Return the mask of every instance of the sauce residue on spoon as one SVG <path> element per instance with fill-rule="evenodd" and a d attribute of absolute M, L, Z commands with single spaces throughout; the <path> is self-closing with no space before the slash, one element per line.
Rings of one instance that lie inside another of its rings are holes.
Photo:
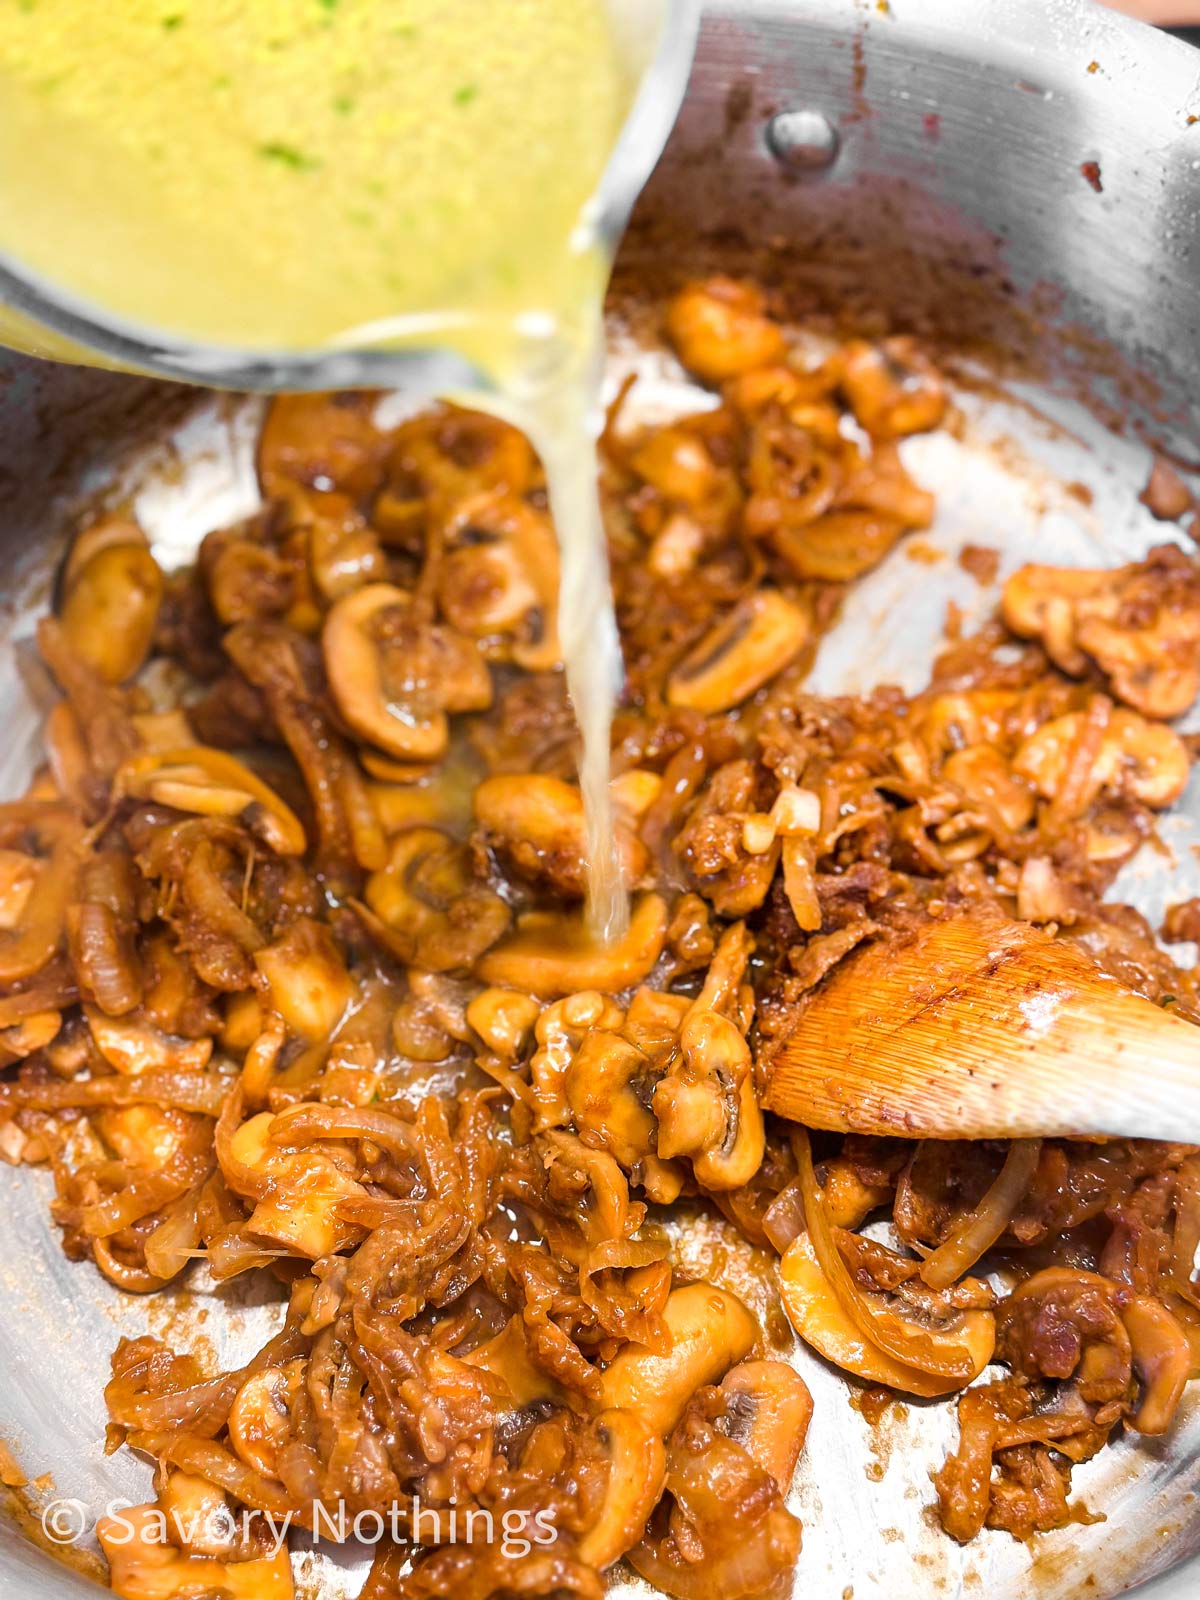
<path fill-rule="evenodd" d="M 628 917 L 608 802 L 609 726 L 622 671 L 596 489 L 594 434 L 601 304 L 609 263 L 588 211 L 634 94 L 603 0 L 231 0 L 129 0 L 98 8 L 92 0 L 11 0 L 0 9 L 0 253 L 77 306 L 144 335 L 151 329 L 206 346 L 277 355 L 441 345 L 468 357 L 496 388 L 495 406 L 526 430 L 542 456 L 562 551 L 561 638 L 583 745 L 580 770 L 590 845 L 589 924 L 598 936 L 619 936 Z M 27 343 L 29 325 L 0 308 L 0 338 Z"/>

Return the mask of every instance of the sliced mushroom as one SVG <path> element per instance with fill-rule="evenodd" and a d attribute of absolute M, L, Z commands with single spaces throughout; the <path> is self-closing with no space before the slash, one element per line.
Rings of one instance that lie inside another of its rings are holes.
<path fill-rule="evenodd" d="M 674 510 L 668 517 L 654 538 L 646 558 L 647 568 L 658 577 L 669 580 L 679 580 L 694 571 L 703 553 L 705 544 L 705 531 L 698 521 L 686 513 Z"/>
<path fill-rule="evenodd" d="M 587 837 L 583 801 L 579 788 L 554 777 L 531 773 L 519 775 L 500 775 L 486 779 L 475 791 L 474 810 L 484 844 L 498 855 L 504 865 L 534 884 L 544 884 L 564 896 L 583 898 L 587 888 Z M 647 852 L 628 827 L 617 824 L 616 841 L 622 864 L 623 882 L 635 884 L 647 866 Z"/>
<path fill-rule="evenodd" d="M 409 418 L 396 432 L 388 466 L 388 486 L 375 502 L 372 518 L 390 540 L 409 541 L 419 532 L 421 520 L 443 538 L 457 526 L 464 502 L 482 494 L 508 493 L 523 498 L 535 484 L 536 461 L 530 443 L 518 429 L 496 417 L 450 405 Z"/>
<path fill-rule="evenodd" d="M 39 877 L 40 865 L 36 858 L 22 851 L 0 848 L 0 930 L 10 932 L 20 926 L 31 895 Z"/>
<path fill-rule="evenodd" d="M 616 810 L 631 819 L 637 820 L 643 817 L 661 793 L 664 779 L 658 773 L 642 768 L 632 768 L 613 777 L 610 784 L 610 791 L 613 805 Z"/>
<path fill-rule="evenodd" d="M 6 919 L 11 925 L 0 925 L 0 984 L 31 977 L 49 962 L 63 942 L 67 908 L 81 859 L 84 831 L 80 819 L 64 805 L 33 801 L 18 801 L 0 806 L 0 848 L 5 851 L 8 864 Z M 27 893 L 24 885 L 29 872 L 34 879 Z"/>
<path fill-rule="evenodd" d="M 400 834 L 391 841 L 388 864 L 369 878 L 365 892 L 367 904 L 381 925 L 385 944 L 404 964 L 438 972 L 468 967 L 500 937 L 511 921 L 509 909 L 497 895 L 472 876 L 467 850 L 438 829 L 419 827 Z"/>
<path fill-rule="evenodd" d="M 167 1519 L 167 1528 L 188 1555 L 237 1558 L 239 1551 L 239 1526 L 223 1491 L 206 1479 L 190 1473 L 171 1471 L 159 1492 L 159 1505 Z"/>
<path fill-rule="evenodd" d="M 167 1035 L 144 1019 L 140 1013 L 117 1017 L 107 1016 L 98 1006 L 84 1005 L 84 1011 L 93 1040 L 105 1060 L 121 1074 L 133 1075 L 152 1070 L 173 1069 L 183 1071 L 198 1071 L 207 1065 L 212 1053 L 212 1037 L 188 1039 Z"/>
<path fill-rule="evenodd" d="M 276 1554 L 242 1561 L 223 1561 L 197 1554 L 188 1554 L 163 1540 L 164 1513 L 157 1505 L 132 1506 L 116 1516 L 101 1518 L 95 1531 L 109 1566 L 109 1581 L 114 1592 L 128 1600 L 171 1600 L 177 1596 L 220 1594 L 224 1600 L 294 1600 L 295 1592 L 290 1557 L 285 1545 Z"/>
<path fill-rule="evenodd" d="M 151 751 L 133 758 L 122 767 L 116 779 L 116 791 L 198 815 L 237 818 L 279 856 L 302 856 L 308 846 L 302 824 L 284 800 L 243 763 L 224 751 L 194 745 Z"/>
<path fill-rule="evenodd" d="M 489 671 L 475 644 L 456 631 L 419 620 L 405 591 L 386 584 L 370 584 L 341 598 L 328 614 L 322 633 L 322 650 L 330 688 L 341 715 L 356 734 L 403 761 L 431 761 L 443 755 L 449 739 L 446 713 L 487 709 L 493 700 Z"/>
<path fill-rule="evenodd" d="M 511 1317 L 500 1332 L 461 1358 L 466 1364 L 486 1371 L 498 1378 L 507 1394 L 510 1406 L 519 1409 L 545 1402 L 560 1405 L 565 1403 L 565 1394 L 560 1384 L 534 1362 L 531 1356 L 523 1318 L 517 1315 Z"/>
<path fill-rule="evenodd" d="M 641 478 L 667 499 L 698 511 L 713 500 L 728 496 L 730 481 L 729 468 L 719 468 L 707 446 L 702 426 L 689 426 L 687 421 L 654 430 L 629 456 L 629 465 Z"/>
<path fill-rule="evenodd" d="M 820 1163 L 823 1202 L 832 1227 L 855 1231 L 873 1211 L 891 1202 L 895 1193 L 895 1182 L 873 1183 L 863 1177 L 854 1161 L 840 1154 Z"/>
<path fill-rule="evenodd" d="M 7 1065 L 16 1060 L 23 1060 L 52 1042 L 58 1034 L 62 1025 L 62 1013 L 57 1010 L 46 1010 L 33 1013 L 13 1025 L 0 1029 L 0 1066 Z"/>
<path fill-rule="evenodd" d="M 696 1388 L 715 1382 L 749 1353 L 759 1333 L 754 1316 L 734 1294 L 701 1281 L 672 1290 L 663 1313 L 672 1341 L 666 1354 L 656 1354 L 646 1347 L 626 1344 L 602 1375 L 600 1390 L 602 1407 L 633 1411 L 657 1436 L 664 1437 L 676 1426 Z"/>
<path fill-rule="evenodd" d="M 787 1249 L 780 1264 L 780 1291 L 789 1320 L 801 1338 L 829 1360 L 860 1378 L 918 1396 L 930 1397 L 959 1390 L 989 1364 L 995 1344 L 995 1319 L 989 1311 L 968 1311 L 956 1314 L 943 1326 L 931 1323 L 922 1329 L 932 1348 L 969 1363 L 969 1376 L 941 1376 L 911 1367 L 869 1341 L 840 1303 L 816 1259 L 808 1232 L 800 1234 Z M 897 1326 L 905 1319 L 895 1312 Z M 875 1296 L 885 1306 L 885 1297 Z"/>
<path fill-rule="evenodd" d="M 472 999 L 467 1006 L 466 1017 L 469 1024 L 492 1052 L 504 1060 L 516 1060 L 524 1054 L 542 1009 L 537 1000 L 515 990 L 489 987 Z"/>
<path fill-rule="evenodd" d="M 832 509 L 842 491 L 848 448 L 844 440 L 833 449 L 824 448 L 808 427 L 794 420 L 789 411 L 778 405 L 767 405 L 754 416 L 750 424 L 745 473 L 751 491 L 742 519 L 743 530 L 754 538 L 779 536 L 806 527 Z"/>
<path fill-rule="evenodd" d="M 266 983 L 269 1004 L 295 1033 L 312 1044 L 327 1041 L 342 1020 L 358 993 L 328 927 L 309 918 L 299 918 L 288 926 L 280 939 L 254 954 L 255 965 Z"/>
<path fill-rule="evenodd" d="M 129 519 L 115 518 L 91 528 L 79 538 L 66 567 L 60 621 L 69 645 L 106 683 L 116 684 L 126 681 L 142 667 L 149 652 L 163 594 L 163 577 L 140 528 Z"/>
<path fill-rule="evenodd" d="M 321 493 L 314 491 L 310 497 L 305 519 L 308 542 L 308 562 L 312 581 L 321 598 L 331 603 L 367 584 L 386 580 L 387 563 L 377 535 L 366 523 L 361 513 L 348 497 L 337 492 Z"/>
<path fill-rule="evenodd" d="M 734 1024 L 715 1010 L 704 1010 L 689 1017 L 680 1033 L 680 1056 L 656 1087 L 651 1102 L 659 1125 L 658 1154 L 667 1160 L 682 1155 L 691 1157 L 696 1180 L 706 1189 L 718 1191 L 738 1188 L 749 1182 L 761 1164 L 765 1145 L 764 1126 L 754 1087 L 749 1046 Z"/>
<path fill-rule="evenodd" d="M 760 589 L 740 602 L 677 666 L 668 681 L 667 696 L 669 704 L 713 714 L 729 710 L 743 702 L 799 656 L 810 638 L 810 625 L 805 613 L 776 590 Z"/>
<path fill-rule="evenodd" d="M 1092 798 L 1103 790 L 1126 791 L 1141 802 L 1158 810 L 1174 802 L 1185 789 L 1190 768 L 1186 745 L 1172 729 L 1127 710 L 1117 709 L 1110 714 L 1087 779 L 1086 792 Z M 1044 724 L 1022 744 L 1013 762 L 1013 772 L 1030 782 L 1047 799 L 1055 798 L 1065 778 L 1073 752 L 1088 714 L 1084 712 L 1073 712 Z"/>
<path fill-rule="evenodd" d="M 392 1028 L 393 1040 L 402 1054 L 414 1060 L 432 1063 L 443 1061 L 454 1052 L 455 1042 L 473 1044 L 471 1028 L 467 1018 L 467 997 L 471 992 L 470 985 L 463 980 L 440 973 L 409 968 L 407 975 L 410 995 L 395 1008 Z"/>
<path fill-rule="evenodd" d="M 788 1493 L 813 1413 L 812 1395 L 800 1375 L 781 1360 L 752 1360 L 743 1362 L 728 1371 L 720 1386 L 726 1398 L 726 1430 L 775 1481 L 782 1492 Z"/>
<path fill-rule="evenodd" d="M 1076 569 L 1029 565 L 1012 575 L 1004 587 L 1001 612 L 1009 628 L 1023 637 L 1039 637 L 1051 659 L 1067 673 L 1082 675 L 1090 658 L 1109 677 L 1115 695 L 1142 714 L 1163 719 L 1178 717 L 1191 706 L 1200 687 L 1200 576 L 1193 558 L 1171 544 L 1153 549 L 1144 561 L 1109 570 Z"/>
<path fill-rule="evenodd" d="M 445 533 L 451 547 L 438 567 L 437 596 L 443 615 L 452 626 L 471 639 L 504 641 L 503 649 L 489 649 L 489 654 L 512 659 L 527 671 L 548 671 L 559 665 L 561 654 L 557 625 L 559 558 L 557 540 L 549 518 L 512 493 L 474 496 L 461 507 Z"/>
<path fill-rule="evenodd" d="M 278 1366 L 268 1366 L 251 1375 L 238 1390 L 230 1410 L 228 1428 L 230 1442 L 239 1457 L 250 1467 L 268 1477 L 277 1478 L 277 1454 L 290 1435 L 289 1408 L 303 1384 L 306 1364 L 302 1359 L 295 1359 Z"/>
<path fill-rule="evenodd" d="M 360 1229 L 339 1219 L 339 1206 L 348 1201 L 362 1199 L 364 1191 L 349 1169 L 351 1161 L 345 1147 L 328 1142 L 306 1142 L 300 1149 L 285 1149 L 287 1117 L 263 1111 L 237 1126 L 225 1150 L 218 1146 L 218 1155 L 228 1187 L 256 1202 L 243 1231 L 250 1237 L 315 1261 L 360 1239 Z M 297 1108 L 301 1113 L 312 1109 L 302 1104 Z"/>
<path fill-rule="evenodd" d="M 639 1337 L 631 1328 L 643 1331 L 657 1309 L 656 1297 L 664 1301 L 670 1286 L 670 1270 L 664 1258 L 667 1250 L 653 1243 L 633 1244 L 627 1240 L 637 1218 L 631 1218 L 630 1185 L 616 1157 L 583 1137 L 554 1128 L 537 1134 L 538 1147 L 546 1172 L 567 1213 L 577 1223 L 589 1245 L 587 1261 L 580 1269 L 581 1297 L 597 1312 L 613 1306 L 614 1297 L 602 1280 L 608 1273 L 625 1276 L 622 1289 L 627 1296 L 621 1326 L 608 1328 L 615 1336 Z M 639 1250 L 647 1253 L 640 1266 L 631 1264 Z"/>
<path fill-rule="evenodd" d="M 915 340 L 904 335 L 885 339 L 878 347 L 860 339 L 847 344 L 841 356 L 841 387 L 859 423 L 872 435 L 889 438 L 937 428 L 945 414 L 948 400 L 944 383 Z"/>
<path fill-rule="evenodd" d="M 951 754 L 943 765 L 942 776 L 975 804 L 992 809 L 1010 832 L 1017 832 L 1031 821 L 1035 810 L 1034 798 L 1027 783 L 1012 773 L 1000 753 L 991 745 L 977 744 Z"/>
<path fill-rule="evenodd" d="M 256 465 L 264 497 L 283 502 L 299 512 L 306 512 L 311 495 L 329 491 L 330 485 L 361 498 L 371 493 L 379 481 L 392 440 L 373 420 L 379 396 L 368 392 L 283 394 L 271 399 L 259 439 Z"/>
<path fill-rule="evenodd" d="M 1029 563 L 1010 576 L 1004 585 L 1001 602 L 1001 613 L 1006 624 L 1014 633 L 1027 638 L 1040 637 L 1051 659 L 1066 672 L 1077 676 L 1085 670 L 1087 658 L 1075 641 L 1075 611 L 1078 603 L 1100 600 L 1112 590 L 1114 574 L 1105 571 L 1051 567 Z"/>
<path fill-rule="evenodd" d="M 584 1034 L 563 1075 L 563 1091 L 577 1129 L 594 1145 L 611 1152 L 621 1166 L 630 1171 L 654 1149 L 654 1121 L 638 1090 L 650 1071 L 650 1061 L 636 1046 L 615 1031 L 596 1027 Z"/>
<path fill-rule="evenodd" d="M 600 1412 L 593 1425 L 609 1464 L 606 1487 L 598 1515 L 579 1541 L 578 1559 L 602 1571 L 624 1554 L 642 1534 L 647 1520 L 661 1494 L 666 1474 L 666 1456 L 662 1438 L 635 1411 L 611 1409 Z"/>
<path fill-rule="evenodd" d="M 838 509 L 798 525 L 786 523 L 775 530 L 772 541 L 781 558 L 797 578 L 847 583 L 873 569 L 887 556 L 906 530 L 906 523 L 899 517 L 878 511 L 862 509 Z"/>
<path fill-rule="evenodd" d="M 520 917 L 515 932 L 500 941 L 478 962 L 477 973 L 485 983 L 517 989 L 544 998 L 556 998 L 587 989 L 612 994 L 641 982 L 650 972 L 664 947 L 669 919 L 667 904 L 658 894 L 645 894 L 635 903 L 627 932 L 620 939 L 607 943 L 594 939 L 581 915 L 531 911 Z"/>
<path fill-rule="evenodd" d="M 690 283 L 671 300 L 666 311 L 666 334 L 684 366 L 706 382 L 719 383 L 744 372 L 779 362 L 786 348 L 781 328 L 765 314 L 763 294 L 757 288 L 717 275 L 705 281 Z"/>
<path fill-rule="evenodd" d="M 531 1101 L 536 1114 L 535 1133 L 550 1128 L 567 1126 L 573 1119 L 566 1097 L 565 1080 L 576 1050 L 591 1030 L 617 1033 L 626 1015 L 617 1003 L 597 992 L 579 992 L 546 1006 L 537 1020 L 535 1032 L 538 1045 L 530 1064 Z"/>
<path fill-rule="evenodd" d="M 1143 1386 L 1138 1408 L 1130 1420 L 1130 1426 L 1142 1434 L 1161 1435 L 1170 1427 L 1193 1368 L 1192 1349 L 1183 1327 L 1162 1302 L 1150 1296 L 1136 1296 L 1121 1308 L 1121 1317 L 1130 1340 L 1134 1368 Z"/>

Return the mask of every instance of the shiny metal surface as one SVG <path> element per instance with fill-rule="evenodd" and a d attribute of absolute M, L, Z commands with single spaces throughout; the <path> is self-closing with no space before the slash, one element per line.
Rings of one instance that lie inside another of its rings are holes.
<path fill-rule="evenodd" d="M 626 259 L 641 274 L 675 273 L 716 255 L 795 282 L 797 306 L 870 308 L 958 353 L 966 370 L 1003 369 L 1009 390 L 966 389 L 964 437 L 911 441 L 911 467 L 939 494 L 939 521 L 924 541 L 943 559 L 914 565 L 902 548 L 858 589 L 845 621 L 823 647 L 813 681 L 822 691 L 921 680 L 952 598 L 978 623 L 993 600 L 952 559 L 964 541 L 1000 545 L 1006 570 L 1029 558 L 1115 562 L 1168 533 L 1136 501 L 1150 461 L 1146 438 L 1164 439 L 1192 459 L 1200 432 L 1200 168 L 1200 55 L 1075 0 L 892 0 L 886 11 L 850 0 L 721 0 L 709 7 L 685 112 L 643 203 Z M 798 1355 L 818 1408 L 793 1498 L 806 1526 L 796 1592 L 807 1600 L 864 1600 L 1108 1596 L 1149 1577 L 1154 1600 L 1184 1600 L 1200 1583 L 1200 1401 L 1191 1397 L 1183 1424 L 1167 1441 L 1124 1442 L 1076 1473 L 1076 1497 L 1108 1521 L 1044 1537 L 1029 1550 L 995 1534 L 962 1551 L 929 1523 L 929 1476 L 955 1431 L 947 1406 L 913 1404 L 873 1432 L 850 1406 L 842 1379 L 812 1356 Z M 0 543 L 3 565 L 0 792 L 14 793 L 33 761 L 36 699 L 46 688 L 21 645 L 76 497 L 106 476 L 119 499 L 149 463 L 152 481 L 135 503 L 165 560 L 180 560 L 199 537 L 253 503 L 249 453 L 255 407 L 101 374 L 75 373 L 10 358 L 0 361 Z M 101 1382 L 119 1334 L 195 1327 L 224 1355 L 248 1349 L 274 1315 L 270 1306 L 233 1305 L 195 1279 L 177 1306 L 119 1297 L 88 1268 L 65 1262 L 47 1217 L 44 1175 L 0 1172 L 7 1216 L 0 1256 L 0 1431 L 30 1478 L 49 1471 L 54 1481 L 27 1500 L 70 1497 L 98 1510 L 114 1495 L 143 1495 L 149 1472 L 123 1455 L 103 1458 Z M 1163 832 L 1172 856 L 1140 858 L 1119 891 L 1157 917 L 1164 903 L 1199 891 L 1200 793 L 1195 785 Z M 36 1600 L 95 1592 L 33 1550 L 12 1518 L 0 1522 L 0 1595 Z M 832 166 L 783 169 L 766 144 L 767 120 L 788 109 L 820 112 L 840 136 Z M 613 361 L 644 373 L 637 403 L 665 410 L 699 401 L 668 363 L 644 356 L 636 305 Z M 304 1558 L 300 1593 L 353 1594 L 364 1552 Z M 683 1264 L 699 1275 L 723 1232 L 687 1228 L 677 1242 Z M 1075 482 L 1093 491 L 1090 507 L 1064 487 Z M 1100 193 L 1080 169 L 1098 163 Z"/>

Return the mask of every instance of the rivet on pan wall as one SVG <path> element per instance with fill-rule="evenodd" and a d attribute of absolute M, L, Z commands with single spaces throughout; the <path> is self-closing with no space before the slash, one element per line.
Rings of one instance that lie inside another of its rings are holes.
<path fill-rule="evenodd" d="M 773 116 L 766 125 L 765 136 L 768 150 L 783 165 L 796 171 L 815 171 L 830 167 L 836 159 L 840 145 L 840 137 L 835 127 L 823 113 L 812 109 L 800 108 L 780 112 Z"/>

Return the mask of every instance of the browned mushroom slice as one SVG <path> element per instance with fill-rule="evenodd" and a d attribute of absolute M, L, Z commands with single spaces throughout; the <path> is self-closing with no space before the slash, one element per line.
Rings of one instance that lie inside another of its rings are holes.
<path fill-rule="evenodd" d="M 492 949 L 478 962 L 477 973 L 485 983 L 513 988 L 545 998 L 570 995 L 586 989 L 613 994 L 641 982 L 650 973 L 664 946 L 669 918 L 666 902 L 656 894 L 645 894 L 635 905 L 627 932 L 620 939 L 605 943 L 592 936 L 581 915 L 531 911 L 520 918 L 516 930 Z"/>
<path fill-rule="evenodd" d="M 280 856 L 303 856 L 307 841 L 301 822 L 277 794 L 243 763 L 227 753 L 203 746 L 189 745 L 146 752 L 126 763 L 116 777 L 116 792 L 146 799 L 197 815 L 238 818 Z"/>
<path fill-rule="evenodd" d="M 70 647 L 108 684 L 125 682 L 142 667 L 150 650 L 164 589 L 162 573 L 151 552 L 141 528 L 129 519 L 113 518 L 96 525 L 80 536 L 66 565 L 59 619 Z"/>
<path fill-rule="evenodd" d="M 878 565 L 895 545 L 905 530 L 905 523 L 899 518 L 885 513 L 866 510 L 835 510 L 800 525 L 785 524 L 774 532 L 773 542 L 783 560 L 797 577 L 843 583 L 857 578 Z"/>
<path fill-rule="evenodd" d="M 666 333 L 684 366 L 707 382 L 719 383 L 738 374 L 779 361 L 785 351 L 782 329 L 765 314 L 763 294 L 756 288 L 721 275 L 687 285 L 671 300 L 666 313 Z"/>
<path fill-rule="evenodd" d="M 322 645 L 327 677 L 336 705 L 352 731 L 388 754 L 409 761 L 433 761 L 445 751 L 449 737 L 446 713 L 487 709 L 493 698 L 489 672 L 474 643 L 455 631 L 419 620 L 405 591 L 386 584 L 370 584 L 345 596 L 335 604 L 324 623 Z"/>
<path fill-rule="evenodd" d="M 64 937 L 68 899 L 71 895 L 83 849 L 84 832 L 82 823 L 68 807 L 31 801 L 15 801 L 0 807 L 0 843 L 8 882 L 0 925 L 0 982 L 7 983 L 30 977 L 52 960 Z"/>
<path fill-rule="evenodd" d="M 565 897 L 582 898 L 587 888 L 586 831 L 583 802 L 579 788 L 558 778 L 533 773 L 518 776 L 500 775 L 485 780 L 475 791 L 474 808 L 484 844 L 496 853 L 502 864 L 533 883 L 544 884 Z M 618 823 L 616 832 L 625 883 L 636 884 L 646 865 L 646 851 L 629 828 Z"/>
<path fill-rule="evenodd" d="M 764 1150 L 764 1127 L 754 1088 L 749 1046 L 735 1025 L 715 1010 L 703 1010 L 688 1018 L 680 1033 L 680 1056 L 654 1090 L 652 1106 L 659 1125 L 658 1154 L 667 1159 L 682 1155 L 691 1157 L 696 1180 L 707 1190 L 730 1190 L 748 1183 L 760 1166 Z"/>
<path fill-rule="evenodd" d="M 337 1139 L 294 1139 L 289 1127 L 292 1117 L 267 1111 L 256 1114 L 238 1126 L 224 1147 L 218 1144 L 218 1156 L 229 1188 L 256 1202 L 245 1229 L 254 1238 L 315 1261 L 361 1238 L 360 1230 L 339 1218 L 340 1204 L 361 1198 L 363 1191 L 353 1174 L 357 1163 L 347 1144 Z M 290 1108 L 302 1117 L 315 1108 L 301 1105 Z"/>
<path fill-rule="evenodd" d="M 1193 559 L 1172 544 L 1154 548 L 1144 561 L 1109 570 L 1057 568 L 1032 563 L 1012 575 L 1005 584 L 1002 600 L 1003 621 L 1019 636 L 1039 638 L 1051 659 L 1066 673 L 1082 675 L 1090 658 L 1109 677 L 1114 694 L 1145 716 L 1168 719 L 1181 715 L 1195 700 L 1200 683 L 1200 570 Z"/>
<path fill-rule="evenodd" d="M 601 1377 L 602 1406 L 631 1410 L 659 1437 L 664 1437 L 674 1428 L 693 1393 L 701 1386 L 715 1382 L 747 1355 L 759 1334 L 755 1320 L 743 1302 L 732 1294 L 709 1283 L 698 1282 L 672 1290 L 663 1313 L 671 1338 L 670 1348 L 662 1354 L 632 1343 L 624 1346 Z"/>
<path fill-rule="evenodd" d="M 909 1330 L 936 1357 L 961 1366 L 957 1374 L 945 1374 L 908 1364 L 873 1342 L 841 1302 L 817 1260 L 809 1233 L 803 1233 L 787 1248 L 780 1267 L 780 1288 L 785 1310 L 796 1332 L 825 1358 L 860 1378 L 918 1396 L 934 1396 L 961 1389 L 989 1364 L 995 1344 L 995 1318 L 985 1310 L 952 1312 L 941 1322 L 895 1302 L 891 1297 L 860 1289 L 858 1293 L 884 1328 L 892 1328 L 898 1344 Z"/>
<path fill-rule="evenodd" d="M 1171 1426 L 1186 1384 L 1193 1372 L 1194 1360 L 1188 1338 L 1179 1322 L 1162 1302 L 1150 1296 L 1136 1296 L 1123 1307 L 1121 1316 L 1130 1340 L 1133 1366 L 1143 1386 L 1138 1408 L 1130 1420 L 1130 1426 L 1144 1435 L 1161 1435 Z"/>
<path fill-rule="evenodd" d="M 265 498 L 284 502 L 296 510 L 307 511 L 310 497 L 332 487 L 359 498 L 369 495 L 380 481 L 391 438 L 373 421 L 378 395 L 366 392 L 317 393 L 276 396 L 269 405 L 259 442 L 256 468 Z"/>
<path fill-rule="evenodd" d="M 1125 791 L 1144 804 L 1159 809 L 1171 804 L 1184 791 L 1190 767 L 1187 749 L 1180 737 L 1171 729 L 1124 709 L 1113 710 L 1099 736 L 1081 802 L 1086 804 L 1103 790 Z M 1085 722 L 1086 713 L 1073 712 L 1044 724 L 1024 742 L 1013 761 L 1013 771 L 1049 799 L 1056 798 L 1064 781 Z"/>
<path fill-rule="evenodd" d="M 859 423 L 874 436 L 890 438 L 935 428 L 943 420 L 948 402 L 945 386 L 936 370 L 911 337 L 899 336 L 886 339 L 877 347 L 863 340 L 851 341 L 842 354 L 841 386 Z"/>
<path fill-rule="evenodd" d="M 732 1368 L 722 1380 L 721 1389 L 726 1398 L 727 1432 L 771 1476 L 784 1494 L 790 1488 L 796 1465 L 803 1448 L 813 1410 L 812 1395 L 801 1377 L 782 1360 L 747 1360 Z"/>
<path fill-rule="evenodd" d="M 155 1070 L 197 1071 L 207 1064 L 212 1054 L 212 1038 L 188 1039 L 168 1035 L 139 1013 L 118 1017 L 109 1017 L 96 1006 L 84 1005 L 84 1012 L 92 1038 L 101 1056 L 119 1073 L 133 1075 Z"/>
<path fill-rule="evenodd" d="M 557 628 L 559 561 L 557 540 L 549 518 L 512 494 L 489 493 L 471 498 L 456 514 L 446 534 L 452 546 L 439 566 L 437 592 L 443 615 L 452 626 L 471 638 L 493 641 L 488 654 L 511 659 L 528 671 L 546 671 L 558 666 L 561 654 Z"/>
<path fill-rule="evenodd" d="M 466 1017 L 469 1025 L 491 1051 L 502 1060 L 515 1060 L 523 1054 L 531 1038 L 542 1008 L 535 998 L 513 990 L 493 987 L 483 990 L 467 1004 Z"/>
<path fill-rule="evenodd" d="M 666 1469 L 666 1455 L 661 1437 L 636 1412 L 625 1409 L 609 1409 L 601 1412 L 593 1424 L 609 1464 L 605 1493 L 597 1516 L 579 1542 L 579 1559 L 603 1571 L 628 1550 L 642 1534 L 647 1519 L 662 1492 Z"/>
<path fill-rule="evenodd" d="M 728 710 L 742 703 L 798 657 L 810 638 L 810 623 L 804 612 L 776 590 L 762 589 L 742 600 L 677 666 L 668 681 L 667 694 L 669 704 L 713 714 Z"/>
<path fill-rule="evenodd" d="M 397 958 L 409 965 L 436 972 L 467 968 L 507 929 L 511 913 L 499 897 L 471 875 L 468 854 L 462 846 L 437 829 L 418 826 L 392 839 L 388 864 L 367 881 L 366 900 L 377 921 L 370 924 Z"/>
<path fill-rule="evenodd" d="M 277 1461 L 279 1451 L 291 1434 L 287 1411 L 303 1384 L 305 1364 L 301 1359 L 293 1359 L 279 1366 L 267 1366 L 251 1374 L 237 1391 L 228 1420 L 229 1439 L 238 1456 L 250 1467 L 270 1478 L 278 1478 Z"/>
<path fill-rule="evenodd" d="M 205 1554 L 187 1552 L 164 1540 L 163 1527 L 208 1528 L 218 1521 L 212 1511 L 177 1514 L 153 1503 L 128 1507 L 118 1515 L 101 1518 L 95 1533 L 108 1563 L 112 1590 L 122 1596 L 158 1597 L 217 1592 L 228 1600 L 292 1600 L 295 1592 L 289 1554 L 285 1545 L 274 1554 L 248 1559 L 220 1560 Z M 234 1520 L 226 1505 L 226 1516 Z"/>
<path fill-rule="evenodd" d="M 255 953 L 254 962 L 266 985 L 265 1001 L 282 1017 L 289 1028 L 302 1038 L 317 1044 L 329 1038 L 346 1014 L 357 993 L 329 929 L 310 918 L 298 918 L 275 943 Z"/>

